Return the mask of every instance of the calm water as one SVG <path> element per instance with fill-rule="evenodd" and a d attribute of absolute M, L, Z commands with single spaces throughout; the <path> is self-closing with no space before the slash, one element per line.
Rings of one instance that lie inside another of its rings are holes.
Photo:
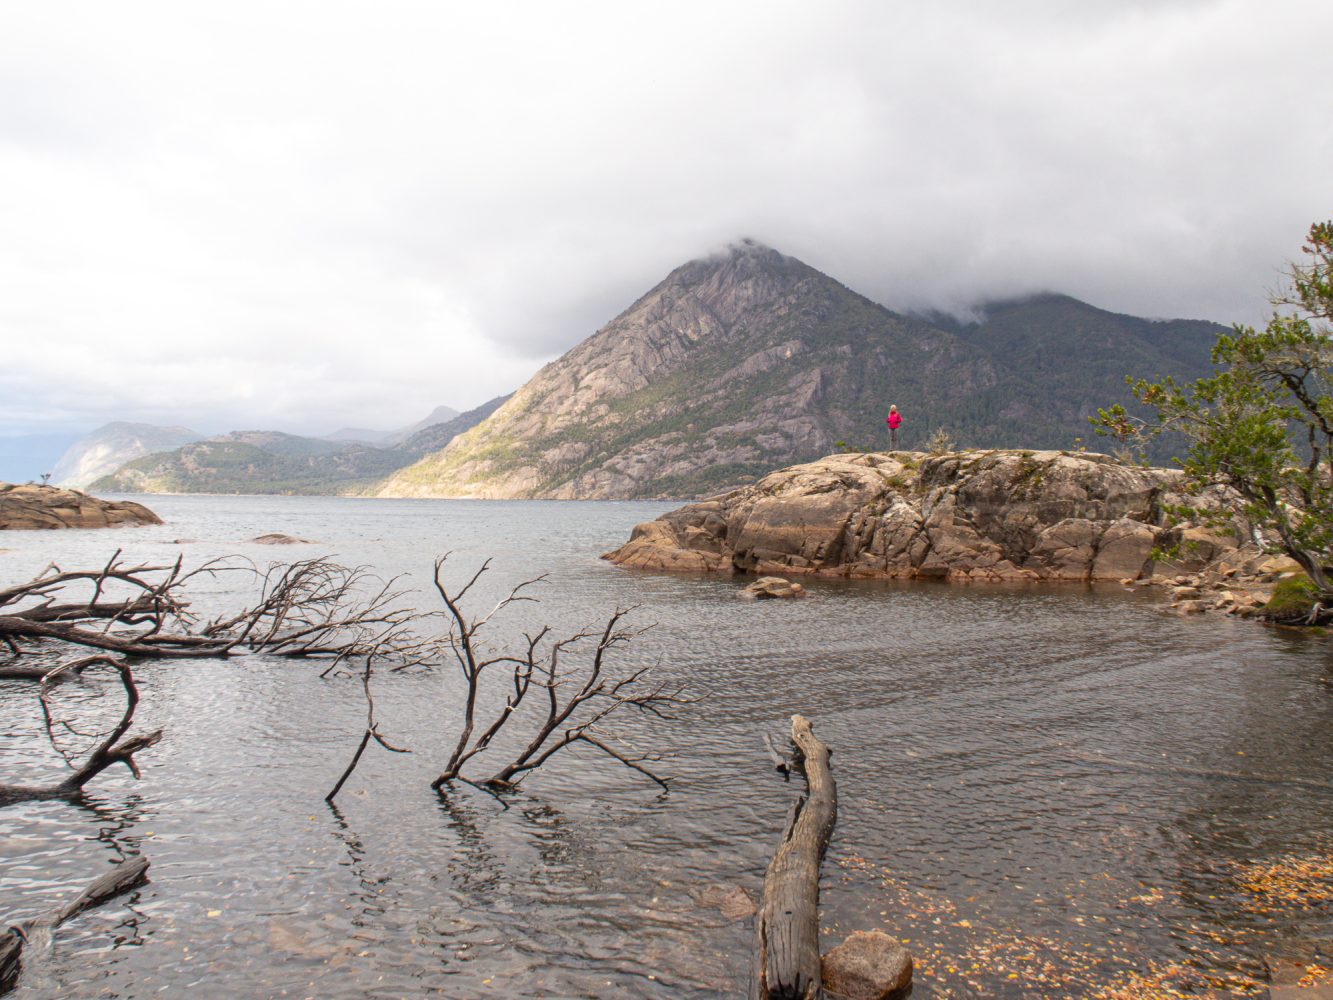
<path fill-rule="evenodd" d="M 675 722 L 626 729 L 639 743 L 674 755 L 659 766 L 674 779 L 669 795 L 610 761 L 573 751 L 531 776 L 507 808 L 468 786 L 441 800 L 428 789 L 455 732 L 457 677 L 450 669 L 376 677 L 381 729 L 415 752 L 405 757 L 372 750 L 332 811 L 321 801 L 354 750 L 365 717 L 358 680 L 318 678 L 318 667 L 257 659 L 141 665 L 141 727 L 164 727 L 165 741 L 141 756 L 144 781 L 118 771 L 101 775 L 82 804 L 43 802 L 0 810 L 0 895 L 8 922 L 67 898 L 113 860 L 143 852 L 153 861 L 149 887 L 70 922 L 20 996 L 189 996 L 712 997 L 745 990 L 753 922 L 726 918 L 716 902 L 739 887 L 756 897 L 794 790 L 772 772 L 761 736 L 783 737 L 791 712 L 806 713 L 833 750 L 841 813 L 824 872 L 824 925 L 831 938 L 877 926 L 907 940 L 919 963 L 916 996 L 1094 996 L 1132 978 L 1175 974 L 1185 990 L 1202 990 L 1203 974 L 1240 990 L 1272 957 L 1314 958 L 1333 949 L 1328 900 L 1256 889 L 1254 865 L 1327 865 L 1333 824 L 1333 656 L 1326 641 L 1213 617 L 1176 619 L 1151 596 L 1108 589 L 813 584 L 805 602 L 738 602 L 733 581 L 622 572 L 596 558 L 670 505 L 201 497 L 153 499 L 167 525 L 110 532 L 6 533 L 0 540 L 0 583 L 26 578 L 52 559 L 67 567 L 91 564 L 121 546 L 131 560 L 200 560 L 235 551 L 263 561 L 326 553 L 425 585 L 434 555 L 449 551 L 457 575 L 494 556 L 484 598 L 529 575 L 549 573 L 541 606 L 523 605 L 492 636 L 500 642 L 543 620 L 568 633 L 628 604 L 651 629 L 622 653 L 623 665 L 654 663 L 658 678 L 685 683 L 698 698 Z M 41 735 L 33 685 L 0 681 L 0 780 L 56 778 L 61 766 Z M 240 606 L 252 591 L 238 574 L 199 587 L 200 606 Z M 95 711 L 116 689 L 97 677 L 62 687 L 63 705 Z M 310 547 L 269 549 L 245 541 L 270 530 L 316 540 Z"/>

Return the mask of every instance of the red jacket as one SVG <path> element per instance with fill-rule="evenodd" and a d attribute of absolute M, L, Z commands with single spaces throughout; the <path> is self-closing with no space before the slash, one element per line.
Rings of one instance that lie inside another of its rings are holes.
<path fill-rule="evenodd" d="M 886 422 L 891 429 L 896 429 L 901 425 L 902 419 L 900 413 L 895 411 L 889 413 Z"/>

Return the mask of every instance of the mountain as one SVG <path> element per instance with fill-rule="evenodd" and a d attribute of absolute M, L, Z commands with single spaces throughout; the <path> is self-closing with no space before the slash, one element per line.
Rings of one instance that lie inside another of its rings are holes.
<path fill-rule="evenodd" d="M 381 443 L 387 446 L 399 446 L 414 434 L 432 426 L 448 422 L 460 416 L 459 411 L 447 406 L 440 405 L 424 418 L 409 426 L 401 428 L 386 435 Z"/>
<path fill-rule="evenodd" d="M 322 435 L 321 440 L 340 442 L 353 442 L 367 444 L 375 444 L 380 442 L 392 432 L 364 428 L 346 427 L 327 435 Z"/>
<path fill-rule="evenodd" d="M 101 477 L 113 472 L 123 464 L 144 455 L 175 448 L 202 439 L 203 435 L 184 427 L 125 422 L 111 422 L 80 438 L 65 451 L 52 470 L 53 483 L 82 490 Z"/>
<path fill-rule="evenodd" d="M 401 444 L 414 434 L 431 426 L 448 422 L 458 417 L 460 412 L 450 407 L 442 405 L 436 407 L 424 418 L 408 426 L 388 431 L 351 427 L 342 428 L 328 435 L 324 435 L 322 439 L 331 441 L 356 442 L 383 447 L 395 447 Z"/>
<path fill-rule="evenodd" d="M 412 453 L 266 431 L 234 432 L 136 459 L 91 484 L 95 491 L 158 493 L 279 494 L 353 494 L 361 492 L 417 457 Z"/>
<path fill-rule="evenodd" d="M 454 438 L 478 425 L 512 397 L 513 393 L 497 397 L 480 406 L 445 421 L 426 426 L 417 430 L 397 446 L 403 450 L 412 452 L 419 456 L 442 449 L 450 443 Z"/>
<path fill-rule="evenodd" d="M 884 414 L 891 401 L 904 413 L 902 447 L 921 448 L 935 428 L 945 428 L 961 446 L 1067 448 L 1091 436 L 1086 417 L 1097 406 L 1127 399 L 1124 374 L 1157 374 L 1134 366 L 1150 360 L 1185 378 L 1206 369 L 1215 324 L 1159 323 L 1118 316 L 1059 295 L 994 304 L 973 324 L 896 314 L 794 258 L 747 240 L 717 255 L 682 265 L 610 323 L 539 372 L 490 417 L 440 450 L 390 476 L 378 492 L 385 496 L 596 498 L 699 497 L 749 482 L 775 468 L 822 457 L 841 440 L 860 448 L 885 448 Z"/>
<path fill-rule="evenodd" d="M 1005 371 L 1024 377 L 1043 389 L 1043 405 L 1053 407 L 1064 422 L 1093 414 L 1098 407 L 1125 400 L 1123 377 L 1127 374 L 1154 379 L 1168 374 L 1195 377 L 1206 372 L 1212 345 L 1223 328 L 1219 324 L 1196 320 L 1151 320 L 1102 310 L 1065 295 L 1047 293 L 1028 297 L 983 303 L 973 310 L 980 318 L 970 322 L 951 321 L 948 317 L 930 317 L 943 327 L 994 358 Z M 1114 385 L 1107 385 L 1108 372 Z"/>
<path fill-rule="evenodd" d="M 509 397 L 500 397 L 464 414 L 421 428 L 396 447 L 378 447 L 359 441 L 343 441 L 299 436 L 272 431 L 239 431 L 190 443 L 177 449 L 146 455 L 127 463 L 92 483 L 94 489 L 117 492 L 323 495 L 363 493 L 378 485 L 385 477 L 429 451 L 446 446 L 455 435 L 478 424 Z M 452 412 L 446 406 L 433 413 Z"/>

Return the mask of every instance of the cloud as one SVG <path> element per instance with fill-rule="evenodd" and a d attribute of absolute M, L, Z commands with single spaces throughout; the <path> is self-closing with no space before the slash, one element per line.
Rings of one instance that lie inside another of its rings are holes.
<path fill-rule="evenodd" d="M 947 307 L 1037 289 L 1057 289 L 1127 313 L 1253 320 L 1308 223 L 1333 211 L 1326 178 L 1333 136 L 1309 103 L 1333 9 L 1316 2 L 974 3 L 913 8 L 873 3 L 508 4 L 500 8 L 426 3 L 10 4 L 0 15 L 0 342 L 0 427 L 12 432 L 88 427 L 115 418 L 184 423 L 204 430 L 264 426 L 300 431 L 407 424 L 441 402 L 463 409 L 512 388 L 621 310 L 678 263 L 748 234 L 799 257 L 894 308 Z"/>

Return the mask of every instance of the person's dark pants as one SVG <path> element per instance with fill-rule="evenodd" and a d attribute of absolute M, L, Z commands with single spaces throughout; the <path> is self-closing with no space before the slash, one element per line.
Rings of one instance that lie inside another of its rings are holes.
<path fill-rule="evenodd" d="M 898 450 L 898 429 L 891 427 L 889 431 L 890 435 L 891 450 Z"/>

